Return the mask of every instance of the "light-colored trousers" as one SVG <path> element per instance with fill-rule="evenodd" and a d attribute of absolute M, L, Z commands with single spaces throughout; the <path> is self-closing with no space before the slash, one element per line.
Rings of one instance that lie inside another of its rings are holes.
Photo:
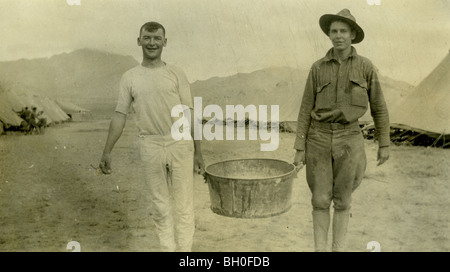
<path fill-rule="evenodd" d="M 160 241 L 161 251 L 180 251 L 187 252 L 191 251 L 195 226 L 193 195 L 193 169 L 194 145 L 192 140 L 186 140 L 174 141 L 171 137 L 163 136 L 147 135 L 145 136 L 139 136 L 139 150 L 145 173 L 147 186 L 150 196 L 152 217 L 155 224 L 158 236 Z"/>

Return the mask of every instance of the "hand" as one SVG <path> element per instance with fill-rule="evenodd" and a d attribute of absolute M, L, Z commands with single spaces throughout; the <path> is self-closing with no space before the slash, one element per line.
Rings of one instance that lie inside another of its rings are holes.
<path fill-rule="evenodd" d="M 389 147 L 379 147 L 377 155 L 377 166 L 381 165 L 389 159 Z"/>
<path fill-rule="evenodd" d="M 298 172 L 303 168 L 306 163 L 305 162 L 305 151 L 303 150 L 297 150 L 295 155 L 293 164 L 296 166 L 296 171 Z"/>
<path fill-rule="evenodd" d="M 204 176 L 205 172 L 205 165 L 201 153 L 195 152 L 194 157 L 194 172 L 200 175 Z"/>
<path fill-rule="evenodd" d="M 111 158 L 110 154 L 103 154 L 99 166 L 103 174 L 111 174 L 112 170 L 111 167 Z"/>

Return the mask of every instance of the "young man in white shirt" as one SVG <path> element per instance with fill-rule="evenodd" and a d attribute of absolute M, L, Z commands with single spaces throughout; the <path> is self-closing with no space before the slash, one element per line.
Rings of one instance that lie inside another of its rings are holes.
<path fill-rule="evenodd" d="M 111 173 L 111 152 L 115 144 L 120 137 L 126 122 L 126 116 L 132 106 L 136 113 L 136 122 L 139 132 L 139 149 L 144 168 L 151 201 L 152 215 L 158 234 L 162 251 L 191 251 L 194 232 L 193 178 L 194 170 L 200 174 L 204 174 L 204 164 L 201 152 L 200 141 L 189 139 L 175 140 L 171 133 L 172 127 L 176 120 L 171 113 L 172 109 L 178 105 L 184 105 L 189 109 L 192 117 L 193 105 L 189 83 L 183 71 L 176 67 L 166 64 L 161 58 L 163 49 L 167 44 L 165 29 L 161 24 L 154 22 L 148 22 L 141 27 L 139 36 L 137 40 L 138 46 L 142 47 L 143 57 L 142 63 L 138 66 L 129 70 L 122 76 L 118 101 L 116 109 L 110 125 L 109 132 L 101 160 L 100 167 L 105 174 Z"/>

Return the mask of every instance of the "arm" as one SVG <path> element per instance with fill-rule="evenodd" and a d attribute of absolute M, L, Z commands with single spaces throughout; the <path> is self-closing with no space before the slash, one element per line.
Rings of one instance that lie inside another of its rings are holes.
<path fill-rule="evenodd" d="M 126 123 L 126 115 L 122 113 L 115 112 L 111 120 L 109 131 L 104 149 L 99 167 L 105 175 L 111 173 L 111 152 L 115 144 L 120 137 L 122 133 Z"/>
<path fill-rule="evenodd" d="M 299 171 L 303 168 L 306 163 L 305 156 L 305 151 L 303 150 L 296 150 L 296 154 L 295 155 L 293 164 L 296 166 L 296 170 Z"/>
<path fill-rule="evenodd" d="M 194 117 L 193 110 L 194 109 L 190 109 L 191 119 L 191 133 L 192 137 L 194 140 L 194 149 L 195 147 L 194 156 L 194 170 L 197 174 L 204 175 L 205 171 L 205 166 L 202 155 L 201 145 L 201 141 L 199 140 L 195 140 L 194 135 L 194 125 L 196 121 Z"/>
<path fill-rule="evenodd" d="M 315 102 L 314 81 L 314 71 L 312 67 L 310 71 L 304 91 L 301 105 L 298 117 L 297 124 L 297 129 L 295 143 L 293 148 L 297 150 L 294 159 L 294 164 L 298 172 L 303 167 L 306 162 L 305 157 L 305 149 L 307 134 L 310 126 L 311 118 L 311 113 L 314 107 Z"/>
<path fill-rule="evenodd" d="M 390 155 L 389 148 L 390 147 L 379 147 L 377 154 L 377 166 L 381 165 L 389 159 L 389 153 Z"/>
<path fill-rule="evenodd" d="M 194 129 L 195 122 L 199 121 L 201 126 L 201 120 L 195 120 L 195 115 L 194 114 L 192 97 L 190 89 L 190 84 L 184 72 L 180 68 L 173 67 L 178 77 L 179 90 L 180 100 L 182 104 L 188 107 L 190 111 L 189 113 L 185 112 L 185 116 L 189 114 L 190 116 L 191 135 L 194 140 L 194 149 L 195 147 L 194 156 L 194 171 L 198 174 L 204 175 L 205 171 L 205 167 L 202 155 L 201 145 L 201 141 L 195 139 Z"/>
<path fill-rule="evenodd" d="M 371 114 L 373 118 L 377 136 L 378 140 L 379 148 L 377 154 L 377 165 L 381 165 L 389 159 L 390 131 L 390 124 L 388 110 L 385 101 L 383 93 L 376 72 L 372 70 L 369 75 L 369 98 L 370 104 Z"/>

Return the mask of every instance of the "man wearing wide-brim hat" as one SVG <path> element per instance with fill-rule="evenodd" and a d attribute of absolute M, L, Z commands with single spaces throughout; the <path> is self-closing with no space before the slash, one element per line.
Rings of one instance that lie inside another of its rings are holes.
<path fill-rule="evenodd" d="M 344 251 L 344 246 L 350 214 L 351 200 L 352 193 L 361 183 L 366 167 L 366 157 L 364 147 L 364 141 L 359 125 L 358 119 L 364 115 L 369 105 L 375 126 L 379 149 L 377 155 L 378 165 L 383 164 L 389 157 L 389 119 L 388 112 L 376 71 L 370 60 L 357 54 L 356 50 L 352 45 L 363 41 L 365 34 L 348 9 L 344 9 L 338 13 L 324 15 L 319 19 L 319 24 L 323 32 L 329 37 L 333 46 L 324 57 L 313 64 L 308 77 L 298 117 L 297 133 L 294 147 L 296 151 L 294 163 L 299 171 L 306 163 L 306 179 L 312 194 L 312 210 L 315 251 L 327 251 L 327 240 L 331 217 L 330 209 L 332 201 L 334 210 L 332 221 L 332 251 Z"/>

